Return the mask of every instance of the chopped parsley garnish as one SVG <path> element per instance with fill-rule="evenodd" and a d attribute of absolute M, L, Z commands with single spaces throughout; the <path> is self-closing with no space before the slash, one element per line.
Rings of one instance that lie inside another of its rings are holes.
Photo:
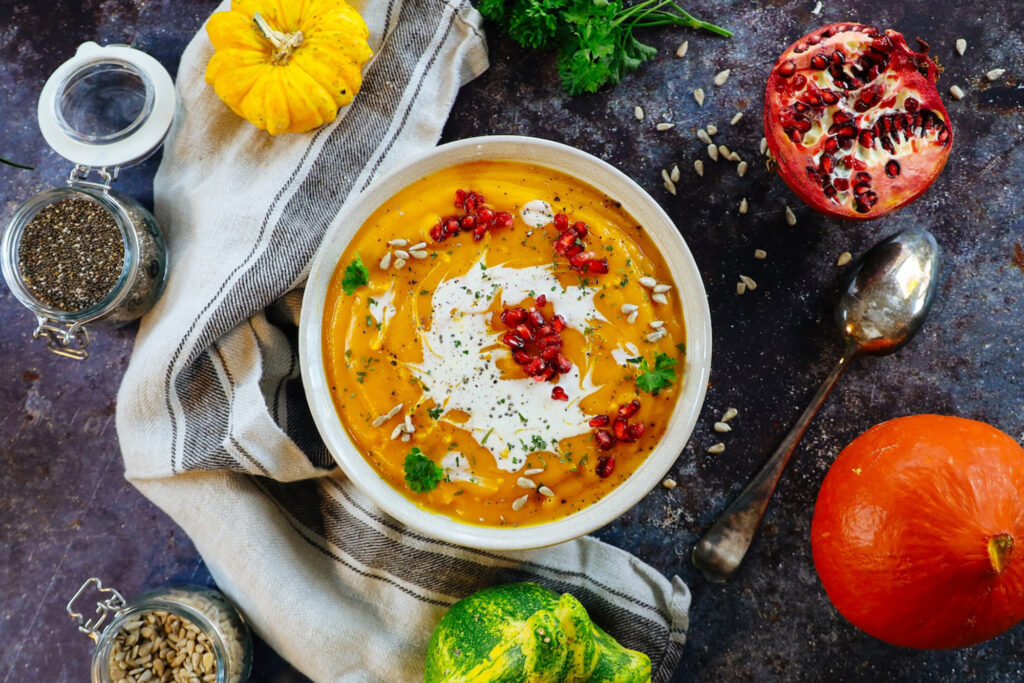
<path fill-rule="evenodd" d="M 435 489 L 444 476 L 444 470 L 427 457 L 418 447 L 414 447 L 407 455 L 404 462 L 405 481 L 411 490 L 417 493 L 425 493 Z"/>
<path fill-rule="evenodd" d="M 655 365 L 652 370 L 645 359 L 641 357 L 627 360 L 628 362 L 637 363 L 642 373 L 636 379 L 636 385 L 638 389 L 656 395 L 660 390 L 669 386 L 677 380 L 674 368 L 677 364 L 677 360 L 663 353 L 658 353 L 655 358 Z"/>
<path fill-rule="evenodd" d="M 368 284 L 369 280 L 369 271 L 362 261 L 358 253 L 357 253 L 354 260 L 346 267 L 342 281 L 342 286 L 346 295 L 352 295 L 357 288 Z"/>
<path fill-rule="evenodd" d="M 676 347 L 681 353 L 685 355 L 686 353 L 686 344 L 684 343 L 679 343 L 675 345 L 677 346 Z"/>
<path fill-rule="evenodd" d="M 444 408 L 440 406 L 427 410 L 430 417 L 435 420 L 439 419 L 444 412 Z"/>
<path fill-rule="evenodd" d="M 493 431 L 493 426 L 485 435 L 481 441 L 481 443 L 480 441 L 481 446 L 485 445 L 489 437 Z"/>
<path fill-rule="evenodd" d="M 532 446 L 535 451 L 547 450 L 547 443 L 538 435 L 533 435 L 531 443 Z"/>

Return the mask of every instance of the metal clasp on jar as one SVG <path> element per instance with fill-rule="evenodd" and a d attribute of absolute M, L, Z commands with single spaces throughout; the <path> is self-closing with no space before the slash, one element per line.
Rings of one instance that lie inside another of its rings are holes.
<path fill-rule="evenodd" d="M 67 183 L 70 187 L 81 186 L 90 187 L 109 192 L 112 182 L 116 180 L 120 170 L 120 166 L 95 168 L 81 164 L 76 164 L 69 175 Z M 101 181 L 91 181 L 88 179 L 91 171 L 95 170 Z"/>
<path fill-rule="evenodd" d="M 66 610 L 69 615 L 76 623 L 79 630 L 89 636 L 94 642 L 98 642 L 102 624 L 111 613 L 115 614 L 126 606 L 126 601 L 116 589 L 104 587 L 99 578 L 91 577 L 84 583 L 66 605 Z M 95 611 L 98 617 L 86 619 L 84 615 L 73 610 L 73 603 L 81 597 L 93 583 L 98 593 L 111 594 L 107 598 L 97 601 Z"/>
<path fill-rule="evenodd" d="M 86 360 L 89 354 L 86 349 L 90 341 L 89 333 L 81 323 L 67 324 L 63 326 L 58 322 L 37 314 L 37 325 L 33 333 L 33 339 L 47 337 L 47 349 L 56 354 L 65 357 L 78 360 Z"/>

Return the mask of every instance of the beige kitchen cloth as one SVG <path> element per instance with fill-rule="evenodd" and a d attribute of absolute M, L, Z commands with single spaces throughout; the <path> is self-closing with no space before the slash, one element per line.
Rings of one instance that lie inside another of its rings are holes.
<path fill-rule="evenodd" d="M 403 526 L 377 509 L 341 475 L 313 425 L 300 382 L 295 336 L 303 278 L 326 230 L 347 199 L 364 189 L 379 173 L 435 145 L 459 87 L 487 69 L 487 57 L 480 17 L 467 0 L 368 0 L 359 7 L 370 28 L 375 57 L 367 67 L 362 91 L 334 123 L 309 134 L 272 137 L 231 113 L 204 81 L 204 68 L 213 51 L 204 29 L 188 45 L 177 73 L 180 114 L 155 180 L 155 210 L 169 243 L 170 277 L 165 295 L 143 321 L 117 403 L 117 425 L 128 479 L 187 531 L 220 587 L 241 609 L 252 628 L 294 666 L 317 681 L 413 681 L 421 679 L 425 649 L 431 631 L 449 605 L 478 589 L 501 582 L 529 580 L 578 596 L 599 624 L 627 645 L 651 655 L 655 681 L 667 681 L 683 651 L 690 594 L 679 578 L 670 581 L 629 554 L 590 537 L 529 553 L 481 552 L 438 541 Z"/>

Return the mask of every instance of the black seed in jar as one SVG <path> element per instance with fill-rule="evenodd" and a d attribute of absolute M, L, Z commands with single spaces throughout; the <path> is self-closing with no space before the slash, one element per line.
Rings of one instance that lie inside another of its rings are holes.
<path fill-rule="evenodd" d="M 91 307 L 108 295 L 117 283 L 124 263 L 124 243 L 122 234 L 112 214 L 98 203 L 85 199 L 64 199 L 48 206 L 38 212 L 24 229 L 18 248 L 18 265 L 23 282 L 29 291 L 45 305 L 61 311 L 74 312 Z"/>

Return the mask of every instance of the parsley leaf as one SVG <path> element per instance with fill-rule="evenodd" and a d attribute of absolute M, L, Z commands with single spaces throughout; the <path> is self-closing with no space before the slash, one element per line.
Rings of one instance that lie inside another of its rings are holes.
<path fill-rule="evenodd" d="M 418 447 L 414 447 L 407 455 L 404 462 L 405 481 L 411 490 L 417 493 L 425 493 L 435 489 L 444 476 L 444 470 L 427 457 Z"/>
<path fill-rule="evenodd" d="M 669 386 L 677 380 L 674 368 L 677 364 L 677 360 L 663 353 L 658 353 L 655 358 L 655 365 L 653 371 L 649 366 L 646 359 L 640 358 L 639 367 L 643 372 L 636 379 L 636 385 L 638 389 L 656 395 L 660 390 Z"/>
<path fill-rule="evenodd" d="M 444 410 L 443 406 L 438 406 L 427 411 L 430 417 L 435 420 L 439 419 L 442 414 L 443 414 Z"/>
<path fill-rule="evenodd" d="M 369 271 L 362 261 L 358 253 L 357 253 L 354 260 L 346 267 L 342 281 L 342 287 L 347 295 L 352 295 L 358 287 L 368 284 L 369 280 Z"/>

